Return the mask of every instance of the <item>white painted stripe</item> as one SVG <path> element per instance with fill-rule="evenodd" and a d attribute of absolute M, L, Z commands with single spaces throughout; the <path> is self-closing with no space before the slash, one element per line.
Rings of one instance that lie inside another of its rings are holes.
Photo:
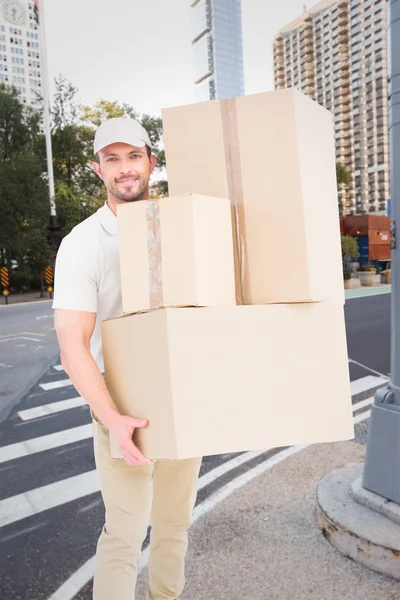
<path fill-rule="evenodd" d="M 196 507 L 193 512 L 192 524 L 194 523 L 207 512 L 211 510 L 235 491 L 259 475 L 291 456 L 306 448 L 308 446 L 292 447 L 280 452 L 264 462 L 250 470 L 243 475 L 233 480 L 208 499 Z M 61 586 L 48 600 L 72 600 L 86 584 L 90 581 L 94 574 L 95 562 L 95 557 L 92 557 Z M 138 567 L 139 572 L 147 566 L 149 554 L 149 547 L 141 555 Z"/>
<path fill-rule="evenodd" d="M 354 417 L 354 423 L 357 424 L 363 421 L 368 419 L 371 415 L 371 410 L 368 410 Z"/>
<path fill-rule="evenodd" d="M 199 490 L 206 486 L 233 469 L 256 457 L 262 455 L 270 449 L 266 449 L 261 451 L 253 451 L 247 452 L 227 461 L 204 474 L 199 480 Z"/>
<path fill-rule="evenodd" d="M 9 445 L 0 448 L 0 463 L 2 463 L 28 456 L 34 454 L 77 442 L 92 437 L 93 433 L 93 429 L 92 424 L 72 428 L 48 435 L 39 437 Z"/>
<path fill-rule="evenodd" d="M 22 340 L 29 341 L 33 341 L 37 342 L 42 341 L 40 338 L 36 338 L 23 336 L 20 336 L 16 337 L 8 338 L 4 339 L 0 339 L 0 343 L 17 341 Z"/>
<path fill-rule="evenodd" d="M 374 397 L 370 397 L 363 401 L 357 403 L 353 405 L 353 413 L 372 404 L 374 401 Z"/>
<path fill-rule="evenodd" d="M 60 364 L 61 365 L 57 365 L 53 366 L 54 369 L 58 371 L 64 371 L 64 369 L 62 365 Z"/>
<path fill-rule="evenodd" d="M 56 482 L 0 501 L 0 528 L 7 525 L 72 501 L 82 497 L 99 491 L 99 482 L 96 470 Z"/>
<path fill-rule="evenodd" d="M 71 386 L 73 385 L 71 380 L 69 379 L 64 379 L 56 381 L 40 384 L 40 387 L 45 391 L 47 391 L 64 387 Z"/>
<path fill-rule="evenodd" d="M 14 337 L 19 337 L 22 335 L 26 335 L 33 336 L 46 337 L 47 334 L 36 333 L 28 332 L 21 332 L 19 333 L 7 334 L 0 337 L 1 340 L 6 338 L 10 338 L 11 339 Z"/>
<path fill-rule="evenodd" d="M 94 574 L 96 558 L 94 555 L 68 579 L 61 586 L 48 600 L 73 600 L 79 591 L 90 581 Z"/>
<path fill-rule="evenodd" d="M 385 379 L 385 381 L 388 381 L 389 378 L 388 375 L 381 373 L 368 366 L 363 364 L 359 362 L 349 358 L 349 362 L 350 362 L 372 373 L 373 373 L 379 377 L 381 377 Z"/>
<path fill-rule="evenodd" d="M 239 488 L 245 485 L 254 478 L 270 469 L 284 460 L 308 447 L 308 445 L 291 447 L 277 454 L 229 483 L 203 502 L 194 509 L 192 523 L 196 521 Z M 63 584 L 48 600 L 73 600 L 79 592 L 94 576 L 95 562 L 95 556 L 90 559 Z M 149 552 L 149 548 L 146 548 L 139 561 L 138 567 L 140 571 L 147 567 Z M 367 411 L 353 418 L 355 424 L 359 423 L 369 418 L 371 411 Z M 199 490 L 207 484 L 202 481 L 207 481 L 206 476 L 210 477 L 208 483 L 212 480 L 212 472 L 221 468 L 218 467 L 199 479 Z M 245 456 L 249 454 L 254 454 L 249 452 Z M 231 463 L 234 461 L 227 461 Z M 242 458 L 242 456 L 236 458 Z"/>
<path fill-rule="evenodd" d="M 30 420 L 38 418 L 63 411 L 82 406 L 86 404 L 85 400 L 79 396 L 77 397 L 64 400 L 39 406 L 34 408 L 24 410 L 18 412 L 18 416 L 24 421 Z"/>
<path fill-rule="evenodd" d="M 366 391 L 387 383 L 387 378 L 369 375 L 351 382 L 351 392 L 352 396 Z"/>

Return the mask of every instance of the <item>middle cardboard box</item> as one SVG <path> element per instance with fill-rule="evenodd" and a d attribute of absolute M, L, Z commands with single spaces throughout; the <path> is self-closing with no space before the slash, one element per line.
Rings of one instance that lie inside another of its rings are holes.
<path fill-rule="evenodd" d="M 119 249 L 123 310 L 124 315 L 164 307 L 205 306 L 231 306 L 236 304 L 233 243 L 230 203 L 229 199 L 190 194 L 155 200 L 145 200 L 118 206 L 117 212 L 119 239 Z"/>

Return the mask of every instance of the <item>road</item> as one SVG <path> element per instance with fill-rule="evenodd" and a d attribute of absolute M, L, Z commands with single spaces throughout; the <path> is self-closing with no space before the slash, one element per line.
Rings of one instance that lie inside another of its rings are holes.
<path fill-rule="evenodd" d="M 13 406 L 20 401 L 29 390 L 34 382 L 48 370 L 49 365 L 56 360 L 58 353 L 58 347 L 54 331 L 51 301 L 41 301 L 27 304 L 18 304 L 0 307 L 0 376 L 1 380 L 0 391 L 0 421 L 6 418 Z"/>
<path fill-rule="evenodd" d="M 55 364 L 40 379 L 0 426 L 0 562 L 2 569 L 0 596 L 1 600 L 89 600 L 91 596 L 91 576 L 96 542 L 103 522 L 104 511 L 94 467 L 89 411 L 68 381 L 60 366 Z M 365 443 L 372 391 L 386 381 L 381 375 L 389 374 L 390 294 L 347 301 L 345 308 L 357 442 Z M 283 449 L 272 449 L 267 452 L 206 457 L 203 462 L 196 510 L 201 511 L 211 507 L 214 496 L 239 477 L 248 476 L 260 465 L 269 461 Z M 49 305 L 40 304 L 33 310 L 9 308 L 6 334 L 13 332 L 19 334 L 24 330 L 46 334 L 50 350 L 42 356 L 43 365 L 54 357 L 54 340 Z M 35 362 L 28 351 L 19 358 L 14 343 L 7 342 L 8 348 L 14 348 L 13 367 L 23 373 L 24 361 Z M 22 314 L 28 320 L 21 325 Z"/>

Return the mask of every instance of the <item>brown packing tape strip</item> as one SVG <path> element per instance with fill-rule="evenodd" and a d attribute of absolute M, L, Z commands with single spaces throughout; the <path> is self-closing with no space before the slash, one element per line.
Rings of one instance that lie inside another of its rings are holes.
<path fill-rule="evenodd" d="M 234 248 L 236 255 L 238 285 L 236 286 L 237 304 L 251 303 L 248 282 L 248 274 L 246 268 L 246 251 L 244 238 L 242 234 L 244 230 L 244 219 L 243 186 L 242 179 L 239 138 L 237 118 L 237 112 L 236 99 L 221 100 L 221 110 L 225 151 L 225 157 L 228 186 L 228 191 L 231 202 L 233 213 L 233 226 Z"/>
<path fill-rule="evenodd" d="M 163 306 L 163 283 L 162 260 L 161 237 L 161 231 L 159 201 L 155 200 L 148 200 L 146 203 L 146 216 L 148 239 L 149 269 L 149 282 L 150 304 L 151 309 L 159 308 Z"/>

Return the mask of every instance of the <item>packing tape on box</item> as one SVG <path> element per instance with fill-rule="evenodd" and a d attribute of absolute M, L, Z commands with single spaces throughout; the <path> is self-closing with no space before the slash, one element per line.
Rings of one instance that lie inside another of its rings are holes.
<path fill-rule="evenodd" d="M 158 200 L 148 200 L 146 203 L 146 216 L 148 240 L 149 268 L 149 277 L 150 307 L 152 309 L 163 307 L 163 283 L 162 260 L 161 235 L 160 213 Z"/>
<path fill-rule="evenodd" d="M 233 217 L 234 247 L 237 257 L 239 285 L 236 290 L 237 300 L 238 304 L 244 304 L 246 298 L 246 302 L 251 304 L 250 291 L 246 283 L 247 278 L 245 278 L 246 266 L 246 256 L 244 238 L 241 232 L 244 228 L 243 186 L 242 181 L 240 153 L 239 139 L 237 117 L 236 101 L 235 98 L 221 101 L 221 111 L 223 128 L 225 151 L 226 167 L 229 197 L 230 198 L 233 211 Z"/>

